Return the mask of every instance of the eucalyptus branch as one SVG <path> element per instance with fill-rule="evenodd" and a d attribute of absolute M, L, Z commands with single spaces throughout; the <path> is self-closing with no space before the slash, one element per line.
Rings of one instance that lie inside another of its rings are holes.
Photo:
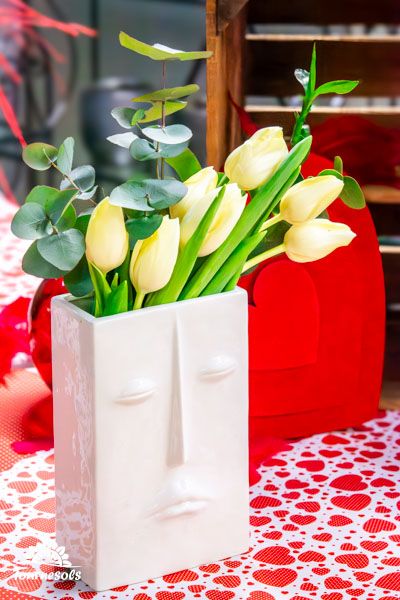
<path fill-rule="evenodd" d="M 50 163 L 63 177 L 64 178 L 68 180 L 73 188 L 80 192 L 81 191 L 72 178 L 67 174 L 62 171 L 57 165 L 57 164 L 52 161 Z"/>

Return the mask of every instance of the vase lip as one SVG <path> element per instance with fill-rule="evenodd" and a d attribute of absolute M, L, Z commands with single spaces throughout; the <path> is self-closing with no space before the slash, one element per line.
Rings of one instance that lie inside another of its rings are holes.
<path fill-rule="evenodd" d="M 225 298 L 227 299 L 233 296 L 246 297 L 247 303 L 247 291 L 237 285 L 233 290 L 184 300 L 142 308 L 138 310 L 130 310 L 114 315 L 99 317 L 95 317 L 74 304 L 69 300 L 74 297 L 68 293 L 59 295 L 52 298 L 51 303 L 51 310 L 56 306 L 66 307 L 83 320 L 93 324 L 107 322 L 113 320 L 122 319 L 130 317 L 137 318 L 142 314 L 150 314 L 161 310 L 174 309 L 179 309 L 179 306 L 184 305 L 195 304 L 199 302 L 205 303 L 213 300 Z"/>

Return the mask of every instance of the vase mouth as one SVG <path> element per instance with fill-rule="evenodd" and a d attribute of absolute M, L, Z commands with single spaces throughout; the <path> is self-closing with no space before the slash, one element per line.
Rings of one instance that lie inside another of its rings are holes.
<path fill-rule="evenodd" d="M 246 290 L 240 287 L 236 286 L 233 290 L 184 300 L 177 301 L 172 303 L 161 304 L 154 306 L 140 308 L 139 310 L 129 310 L 125 312 L 109 316 L 95 317 L 78 306 L 71 300 L 75 297 L 68 293 L 56 296 L 51 299 L 51 308 L 60 305 L 66 307 L 82 319 L 93 324 L 101 322 L 108 322 L 112 320 L 131 318 L 138 318 L 142 314 L 149 314 L 169 309 L 179 310 L 180 305 L 185 306 L 200 302 L 204 303 L 214 301 L 216 298 L 221 299 L 237 296 L 246 297 L 247 303 L 247 294 Z"/>

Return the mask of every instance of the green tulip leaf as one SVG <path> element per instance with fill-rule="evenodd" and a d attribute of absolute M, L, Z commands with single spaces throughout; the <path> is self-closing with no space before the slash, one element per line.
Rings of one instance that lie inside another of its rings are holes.
<path fill-rule="evenodd" d="M 120 44 L 124 47 L 136 53 L 158 61 L 174 60 L 178 60 L 182 61 L 204 59 L 208 58 L 213 55 L 211 51 L 194 51 L 186 52 L 168 47 L 160 44 L 149 45 L 136 39 L 121 31 L 119 37 Z"/>
<path fill-rule="evenodd" d="M 202 169 L 201 165 L 194 153 L 187 147 L 179 156 L 167 158 L 166 161 L 175 171 L 181 180 L 184 181 Z"/>
<path fill-rule="evenodd" d="M 102 316 L 109 316 L 126 312 L 128 309 L 128 283 L 125 279 L 119 286 L 112 289 L 105 302 L 105 305 Z"/>
<path fill-rule="evenodd" d="M 91 280 L 86 256 L 84 255 L 75 267 L 69 273 L 64 276 L 64 282 L 68 290 L 73 296 L 78 297 L 85 296 L 93 291 L 93 285 Z"/>
<path fill-rule="evenodd" d="M 158 179 L 147 179 L 142 182 L 143 185 L 149 198 L 149 203 L 152 208 L 159 210 L 164 209 L 177 203 L 187 194 L 187 188 L 183 183 L 174 179 L 156 180 Z"/>
<path fill-rule="evenodd" d="M 53 146 L 46 143 L 36 142 L 26 146 L 23 150 L 22 154 L 22 158 L 26 165 L 35 170 L 42 171 L 49 169 L 51 163 L 56 161 L 58 153 L 58 149 Z"/>
<path fill-rule="evenodd" d="M 83 233 L 83 235 L 86 235 L 87 230 L 91 215 L 95 207 L 91 207 L 90 210 L 85 211 L 84 213 L 80 213 L 77 217 L 74 227 Z"/>
<path fill-rule="evenodd" d="M 112 143 L 121 147 L 129 149 L 129 148 L 133 141 L 135 141 L 139 137 L 132 132 L 127 132 L 125 133 L 119 134 L 115 134 L 107 137 L 107 140 Z"/>
<path fill-rule="evenodd" d="M 130 219 L 126 221 L 126 228 L 131 238 L 137 240 L 145 239 L 149 237 L 160 227 L 163 218 L 161 214 L 156 213 L 154 214 L 134 219 Z"/>
<path fill-rule="evenodd" d="M 170 88 L 165 88 L 148 93 L 138 97 L 132 99 L 132 102 L 154 102 L 168 100 L 176 100 L 190 95 L 197 92 L 201 88 L 196 84 L 188 84 L 188 85 Z"/>
<path fill-rule="evenodd" d="M 366 204 L 363 192 L 357 181 L 353 177 L 345 176 L 343 180 L 344 182 L 344 186 L 340 196 L 342 200 L 345 204 L 351 208 L 356 209 L 360 209 L 365 208 Z"/>
<path fill-rule="evenodd" d="M 73 161 L 74 149 L 74 139 L 71 137 L 67 137 L 64 141 L 59 148 L 58 152 L 57 161 L 57 165 L 62 172 L 67 175 L 71 173 Z"/>
<path fill-rule="evenodd" d="M 37 248 L 41 256 L 48 262 L 60 270 L 69 271 L 73 269 L 78 264 L 85 252 L 85 248 L 84 235 L 78 230 L 74 229 L 70 229 L 66 231 L 42 238 L 38 242 Z"/>
<path fill-rule="evenodd" d="M 110 195 L 110 204 L 130 209 L 141 211 L 152 212 L 154 209 L 149 204 L 147 195 L 142 182 L 129 181 L 113 189 Z"/>
<path fill-rule="evenodd" d="M 313 95 L 314 99 L 315 98 L 320 95 L 327 94 L 345 94 L 349 93 L 356 88 L 359 84 L 359 80 L 337 80 L 323 84 L 316 89 Z"/>
<path fill-rule="evenodd" d="M 235 226 L 226 239 L 202 264 L 196 272 L 188 281 L 181 295 L 180 299 L 186 299 L 198 297 L 239 244 L 261 223 L 270 215 L 274 207 L 278 205 L 284 192 L 293 184 L 299 173 L 300 167 L 309 154 L 313 138 L 309 136 L 295 145 L 270 179 L 260 187 L 250 202 L 246 206 Z"/>
<path fill-rule="evenodd" d="M 106 277 L 102 271 L 97 268 L 94 264 L 88 262 L 88 266 L 89 272 L 93 286 L 95 295 L 95 304 L 94 315 L 98 317 L 102 316 L 107 299 L 111 292 L 111 288 L 107 281 Z"/>
<path fill-rule="evenodd" d="M 144 116 L 138 121 L 141 123 L 146 123 L 162 119 L 162 107 L 161 102 L 158 102 L 150 108 L 144 111 Z M 165 101 L 164 108 L 165 116 L 168 116 L 177 112 L 183 109 L 187 106 L 187 102 L 183 101 Z"/>
<path fill-rule="evenodd" d="M 66 272 L 57 268 L 45 260 L 38 251 L 37 246 L 37 241 L 35 241 L 28 249 L 25 254 L 22 261 L 22 267 L 25 273 L 44 279 L 50 279 L 62 277 L 66 274 Z"/>
<path fill-rule="evenodd" d="M 316 68 L 317 64 L 316 51 L 316 45 L 314 42 L 313 46 L 312 55 L 310 64 L 309 75 L 309 79 L 306 94 L 307 98 L 311 98 L 314 92 L 316 83 Z"/>
<path fill-rule="evenodd" d="M 135 139 L 129 147 L 129 152 L 134 159 L 140 161 L 152 160 L 159 159 L 160 155 L 151 143 L 147 140 L 140 138 Z"/>
<path fill-rule="evenodd" d="M 225 192 L 225 185 L 219 192 L 202 218 L 198 226 L 188 242 L 179 253 L 171 278 L 167 285 L 160 290 L 150 295 L 145 306 L 151 306 L 175 302 L 179 297 L 193 269 L 201 247 L 221 203 Z"/>
<path fill-rule="evenodd" d="M 177 124 L 164 127 L 158 125 L 144 128 L 142 132 L 145 136 L 154 141 L 165 144 L 181 144 L 190 140 L 193 135 L 192 131 L 184 125 Z"/>
<path fill-rule="evenodd" d="M 33 240 L 47 236 L 52 232 L 52 227 L 44 209 L 40 204 L 30 202 L 30 203 L 23 205 L 14 216 L 11 225 L 11 229 L 14 235 L 22 239 Z"/>

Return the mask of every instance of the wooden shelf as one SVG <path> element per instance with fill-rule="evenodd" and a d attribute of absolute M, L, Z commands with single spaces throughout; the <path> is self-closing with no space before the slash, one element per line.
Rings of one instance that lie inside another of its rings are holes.
<path fill-rule="evenodd" d="M 331 34 L 286 34 L 264 33 L 252 33 L 248 32 L 246 35 L 246 40 L 256 42 L 279 42 L 283 43 L 292 42 L 330 42 L 353 43 L 367 42 L 370 43 L 400 43 L 400 35 L 355 35 L 347 34 L 343 35 Z"/>
<path fill-rule="evenodd" d="M 315 106 L 312 110 L 312 114 L 337 115 L 396 115 L 400 116 L 400 105 L 398 106 L 382 107 L 378 106 L 360 107 L 355 106 L 343 107 L 329 107 Z M 245 107 L 246 111 L 250 113 L 288 113 L 292 114 L 300 110 L 300 106 L 294 107 L 289 107 L 273 105 L 265 105 L 247 104 Z"/>
<path fill-rule="evenodd" d="M 350 24 L 361 23 L 369 25 L 386 23 L 387 24 L 400 24 L 400 13 L 398 0 L 381 0 L 373 2 L 368 2 L 361 0 L 351 0 L 331 2 L 320 0 L 290 0 L 290 2 L 275 2 L 271 0 L 249 1 L 248 23 L 291 23 L 314 24 Z"/>

